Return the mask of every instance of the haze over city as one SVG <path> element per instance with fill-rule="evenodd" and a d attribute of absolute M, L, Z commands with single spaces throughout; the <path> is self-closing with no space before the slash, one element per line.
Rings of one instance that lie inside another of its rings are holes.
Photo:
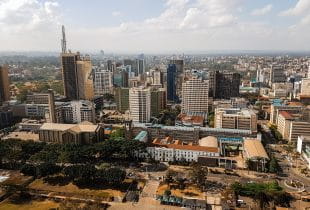
<path fill-rule="evenodd" d="M 0 210 L 16 209 L 25 210 L 169 210 L 310 210 L 310 0 L 30 0 L 0 0 Z"/>
<path fill-rule="evenodd" d="M 1 51 L 59 51 L 60 27 L 66 25 L 69 49 L 94 52 L 102 49 L 112 53 L 132 53 L 201 52 L 224 50 L 228 51 L 237 50 L 300 51 L 309 51 L 310 21 L 310 1 L 306 0 L 210 0 L 115 0 L 111 1 L 105 0 L 94 0 L 90 1 L 78 0 L 68 0 L 64 1 L 56 0 L 0 0 L 0 35 Z"/>

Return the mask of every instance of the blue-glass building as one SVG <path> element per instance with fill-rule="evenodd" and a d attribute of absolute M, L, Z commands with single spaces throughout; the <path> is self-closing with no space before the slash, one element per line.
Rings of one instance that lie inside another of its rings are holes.
<path fill-rule="evenodd" d="M 167 70 L 167 99 L 170 103 L 171 102 L 177 103 L 178 102 L 178 98 L 176 92 L 177 73 L 177 69 L 175 64 L 169 64 Z"/>

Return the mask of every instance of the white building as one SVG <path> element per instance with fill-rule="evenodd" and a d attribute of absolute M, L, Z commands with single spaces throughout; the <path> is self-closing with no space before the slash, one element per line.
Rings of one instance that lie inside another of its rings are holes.
<path fill-rule="evenodd" d="M 94 87 L 95 95 L 113 94 L 113 83 L 112 79 L 113 75 L 111 71 L 98 69 L 95 71 L 94 78 Z"/>
<path fill-rule="evenodd" d="M 220 155 L 217 140 L 215 137 L 208 137 L 200 140 L 198 145 L 183 145 L 182 141 L 176 140 L 172 140 L 171 137 L 167 137 L 164 139 L 154 139 L 152 147 L 147 147 L 147 152 L 150 158 L 158 161 L 167 162 L 178 161 L 197 162 L 199 157 L 219 157 Z"/>
<path fill-rule="evenodd" d="M 129 107 L 131 118 L 133 122 L 137 122 L 146 123 L 150 121 L 151 115 L 151 92 L 149 88 L 146 89 L 142 87 L 138 87 L 140 88 L 131 88 L 129 91 Z"/>
<path fill-rule="evenodd" d="M 297 145 L 297 151 L 301 156 L 307 163 L 308 165 L 309 170 L 310 168 L 310 136 L 298 136 Z"/>
<path fill-rule="evenodd" d="M 84 121 L 95 122 L 95 106 L 92 102 L 84 100 L 78 100 L 80 101 L 75 101 L 67 102 L 56 105 L 56 122 L 59 123 L 80 123 Z"/>
<path fill-rule="evenodd" d="M 208 94 L 209 90 L 208 85 L 208 81 L 197 77 L 194 77 L 189 80 L 183 83 L 182 86 L 182 111 L 183 113 L 192 114 L 207 114 L 208 112 Z"/>

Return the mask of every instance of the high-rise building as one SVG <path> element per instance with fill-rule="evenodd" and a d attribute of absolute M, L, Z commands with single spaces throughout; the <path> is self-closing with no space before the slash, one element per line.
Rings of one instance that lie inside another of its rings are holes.
<path fill-rule="evenodd" d="M 214 71 L 209 71 L 207 75 L 209 76 L 207 76 L 209 83 L 209 97 L 215 97 L 216 85 L 216 73 L 218 72 Z"/>
<path fill-rule="evenodd" d="M 269 83 L 270 87 L 273 83 L 282 83 L 286 82 L 286 76 L 284 72 L 284 68 L 281 66 L 275 66 L 273 65 L 270 70 L 270 74 Z"/>
<path fill-rule="evenodd" d="M 208 91 L 209 93 L 208 85 L 208 81 L 204 80 L 201 78 L 196 77 L 192 77 L 192 78 L 182 84 L 182 112 L 191 115 L 201 115 L 205 116 L 208 112 Z"/>
<path fill-rule="evenodd" d="M 138 66 L 137 71 L 137 75 L 135 76 L 142 75 L 144 72 L 145 74 L 145 60 L 143 59 L 138 59 L 136 60 L 137 64 L 137 68 Z"/>
<path fill-rule="evenodd" d="M 158 69 L 156 69 L 156 70 L 152 72 L 152 78 L 153 80 L 152 85 L 158 86 L 162 86 L 163 82 L 163 73 Z"/>
<path fill-rule="evenodd" d="M 112 78 L 113 74 L 112 72 L 108 70 L 96 69 L 94 73 L 94 87 L 95 95 L 97 95 L 112 94 L 113 90 L 113 85 Z"/>
<path fill-rule="evenodd" d="M 128 87 L 129 83 L 128 85 L 129 76 L 128 72 L 123 69 L 116 69 L 113 74 L 113 85 L 117 87 Z"/>
<path fill-rule="evenodd" d="M 174 64 L 169 64 L 167 70 L 167 98 L 168 102 L 178 103 L 178 98 L 176 93 L 177 81 L 177 72 L 176 65 Z"/>
<path fill-rule="evenodd" d="M 239 97 L 240 78 L 240 74 L 239 73 L 227 72 L 216 72 L 215 79 L 216 86 L 215 91 L 215 98 L 220 99 L 229 99 L 233 97 Z"/>
<path fill-rule="evenodd" d="M 146 123 L 150 121 L 151 113 L 151 93 L 149 88 L 145 89 L 141 87 L 137 88 L 131 88 L 129 91 L 129 101 L 130 115 L 133 122 L 135 122 Z"/>
<path fill-rule="evenodd" d="M 164 88 L 161 88 L 157 89 L 151 90 L 151 116 L 157 117 L 160 113 L 162 111 L 166 108 L 166 90 Z"/>
<path fill-rule="evenodd" d="M 115 101 L 117 106 L 117 110 L 123 113 L 125 113 L 128 109 L 129 111 L 129 88 L 124 88 L 118 87 L 116 88 L 115 89 Z"/>
<path fill-rule="evenodd" d="M 10 91 L 9 86 L 10 82 L 9 81 L 8 70 L 8 66 L 6 65 L 2 66 L 0 66 L 0 106 L 3 102 L 11 100 L 10 99 Z"/>
<path fill-rule="evenodd" d="M 169 61 L 169 64 L 174 64 L 176 67 L 176 94 L 178 97 L 178 99 L 181 99 L 182 97 L 182 86 L 184 74 L 184 60 L 176 59 L 174 59 Z"/>
<path fill-rule="evenodd" d="M 68 100 L 92 100 L 94 96 L 94 91 L 92 75 L 92 67 L 91 62 L 89 56 L 81 57 L 79 53 L 61 53 L 62 70 L 64 87 L 64 93 Z"/>

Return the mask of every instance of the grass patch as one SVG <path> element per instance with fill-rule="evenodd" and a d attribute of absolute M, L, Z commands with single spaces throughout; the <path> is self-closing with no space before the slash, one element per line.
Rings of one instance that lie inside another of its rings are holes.
<path fill-rule="evenodd" d="M 204 194 L 199 190 L 199 188 L 193 185 L 191 185 L 185 188 L 184 190 L 178 189 L 172 188 L 174 189 L 169 188 L 167 184 L 163 184 L 159 186 L 156 193 L 158 195 L 163 195 L 166 190 L 170 189 L 171 193 L 171 195 L 178 197 L 191 197 L 200 198 L 204 198 Z"/>
<path fill-rule="evenodd" d="M 120 191 L 111 189 L 98 190 L 88 189 L 81 189 L 77 187 L 77 186 L 70 182 L 69 184 L 63 185 L 51 185 L 45 182 L 41 179 L 37 179 L 29 185 L 29 188 L 32 189 L 46 191 L 58 193 L 64 193 L 73 196 L 84 198 L 85 196 L 90 197 L 94 196 L 103 198 L 116 197 L 121 197 L 125 194 L 124 193 Z"/>
<path fill-rule="evenodd" d="M 55 209 L 59 207 L 59 203 L 54 202 L 49 200 L 39 201 L 32 201 L 28 203 L 24 204 L 14 204 L 7 200 L 0 203 L 0 210 L 48 210 L 53 208 Z"/>

